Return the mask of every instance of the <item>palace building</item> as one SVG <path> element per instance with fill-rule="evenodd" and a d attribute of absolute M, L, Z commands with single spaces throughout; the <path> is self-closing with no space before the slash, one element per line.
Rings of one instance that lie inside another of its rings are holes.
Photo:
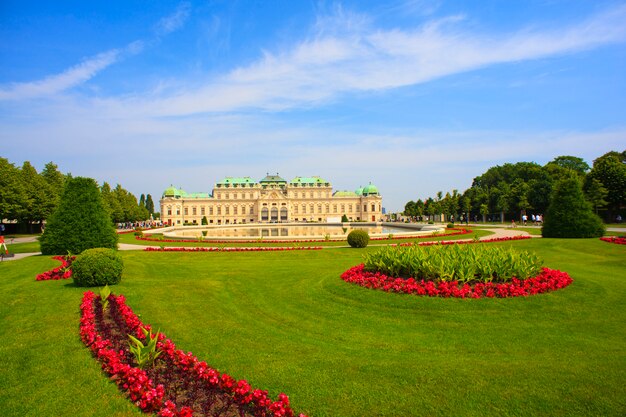
<path fill-rule="evenodd" d="M 371 222 L 382 221 L 382 199 L 376 186 L 370 184 L 355 191 L 333 191 L 331 183 L 319 177 L 297 177 L 288 182 L 279 176 L 269 175 L 257 182 L 248 177 L 227 177 L 215 184 L 212 193 L 189 193 L 171 186 L 165 190 L 160 201 L 162 222 L 172 225 L 202 224 L 202 219 L 206 217 L 206 223 L 211 225 L 258 223 L 312 222 L 340 222 L 344 215 L 351 221 L 366 221 Z"/>

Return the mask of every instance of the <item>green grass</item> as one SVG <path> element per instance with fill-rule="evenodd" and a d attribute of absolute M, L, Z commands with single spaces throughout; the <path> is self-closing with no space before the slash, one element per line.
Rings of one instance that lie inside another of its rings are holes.
<path fill-rule="evenodd" d="M 617 416 L 626 414 L 626 309 L 626 247 L 593 240 L 535 239 L 502 244 L 537 252 L 549 267 L 569 272 L 575 283 L 561 291 L 527 298 L 467 300 L 427 298 L 383 293 L 344 283 L 338 275 L 360 261 L 365 250 L 331 248 L 321 251 L 262 253 L 165 253 L 123 252 L 126 267 L 122 283 L 112 290 L 126 295 L 130 306 L 147 322 L 166 333 L 180 348 L 190 351 L 219 370 L 250 381 L 253 386 L 268 389 L 274 397 L 282 391 L 288 394 L 296 411 L 315 416 L 530 416 L 542 415 Z M 78 308 L 83 290 L 66 282 L 34 282 L 35 275 L 59 263 L 41 256 L 0 264 L 0 341 L 0 408 L 9 416 L 67 415 L 80 416 L 140 415 L 105 377 L 78 338 Z"/>
<path fill-rule="evenodd" d="M 25 243 L 14 243 L 16 244 L 7 243 L 7 247 L 10 253 L 33 253 L 40 252 L 40 246 L 39 242 L 29 242 Z"/>

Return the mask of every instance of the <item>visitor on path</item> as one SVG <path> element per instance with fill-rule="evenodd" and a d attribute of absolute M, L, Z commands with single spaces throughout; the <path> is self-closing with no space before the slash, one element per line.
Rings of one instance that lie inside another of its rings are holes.
<path fill-rule="evenodd" d="M 0 223 L 0 236 L 3 236 L 5 231 L 5 225 L 2 223 Z"/>
<path fill-rule="evenodd" d="M 522 221 L 524 226 L 527 225 L 527 220 L 528 218 L 526 214 L 522 215 Z"/>

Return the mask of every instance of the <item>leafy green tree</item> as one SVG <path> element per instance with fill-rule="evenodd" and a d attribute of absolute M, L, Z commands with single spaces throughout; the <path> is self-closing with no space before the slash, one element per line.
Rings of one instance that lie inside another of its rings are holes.
<path fill-rule="evenodd" d="M 104 182 L 101 188 L 101 192 L 105 205 L 110 216 L 113 222 L 118 223 L 123 222 L 124 214 L 122 207 L 116 197 L 113 193 L 110 186 L 107 182 Z"/>
<path fill-rule="evenodd" d="M 45 166 L 41 173 L 41 175 L 48 185 L 50 190 L 50 194 L 52 199 L 52 211 L 58 206 L 63 189 L 65 181 L 65 176 L 58 170 L 58 166 L 52 162 L 48 162 Z"/>
<path fill-rule="evenodd" d="M 591 205 L 585 198 L 582 187 L 582 182 L 576 175 L 572 177 L 558 181 L 551 196 L 551 202 L 545 214 L 542 232 L 542 237 L 567 238 L 584 238 L 599 237 L 603 235 L 605 230 L 604 226 L 601 220 L 597 215 L 593 213 Z"/>
<path fill-rule="evenodd" d="M 46 254 L 54 254 L 61 255 L 69 253 L 77 254 L 89 248 L 107 248 L 116 249 L 118 237 L 96 182 L 90 178 L 76 177 L 67 181 L 59 205 L 55 211 L 48 219 L 46 228 L 40 239 L 41 253 Z"/>
<path fill-rule="evenodd" d="M 489 213 L 489 208 L 487 204 L 481 204 L 480 209 L 480 213 L 482 216 L 482 220 L 484 224 L 486 221 L 486 217 Z"/>
<path fill-rule="evenodd" d="M 584 176 L 591 168 L 583 159 L 578 157 L 572 156 L 559 156 L 547 164 L 552 164 L 575 172 Z"/>
<path fill-rule="evenodd" d="M 607 205 L 609 203 L 604 199 L 608 196 L 608 191 L 598 179 L 594 178 L 590 178 L 588 182 L 586 193 L 587 199 L 591 203 L 593 208 L 595 209 L 595 213 L 598 214 L 598 209 Z"/>
<path fill-rule="evenodd" d="M 147 209 L 149 214 L 151 215 L 154 214 L 155 210 L 154 209 L 154 203 L 151 194 L 147 194 L 146 199 L 146 209 Z"/>
<path fill-rule="evenodd" d="M 45 180 L 27 160 L 22 164 L 21 172 L 21 176 L 25 194 L 24 202 L 19 213 L 18 219 L 27 225 L 29 231 L 32 231 L 32 226 L 33 222 L 43 223 L 52 212 L 55 206 L 55 202 L 51 188 Z"/>
<path fill-rule="evenodd" d="M 25 203 L 26 196 L 21 176 L 20 169 L 16 167 L 5 158 L 0 158 L 0 221 L 3 219 L 17 220 Z"/>
<path fill-rule="evenodd" d="M 609 219 L 621 208 L 626 205 L 626 151 L 620 153 L 612 151 L 598 158 L 594 161 L 592 169 L 588 176 L 588 181 L 595 179 L 601 182 L 608 192 L 606 198 L 609 210 L 608 215 Z"/>

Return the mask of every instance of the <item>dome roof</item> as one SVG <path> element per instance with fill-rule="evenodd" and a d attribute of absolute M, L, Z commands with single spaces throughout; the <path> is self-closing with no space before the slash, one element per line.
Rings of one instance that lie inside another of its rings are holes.
<path fill-rule="evenodd" d="M 379 195 L 378 188 L 370 182 L 367 186 L 363 188 L 363 195 L 367 196 L 368 195 Z"/>
<path fill-rule="evenodd" d="M 180 198 L 186 196 L 187 194 L 186 192 L 180 189 L 178 189 L 172 186 L 170 186 L 164 191 L 163 196 L 164 197 L 169 197 Z"/>
<path fill-rule="evenodd" d="M 363 191 L 364 189 L 361 185 L 356 191 L 355 189 L 355 193 L 358 197 L 359 196 L 363 195 Z"/>

